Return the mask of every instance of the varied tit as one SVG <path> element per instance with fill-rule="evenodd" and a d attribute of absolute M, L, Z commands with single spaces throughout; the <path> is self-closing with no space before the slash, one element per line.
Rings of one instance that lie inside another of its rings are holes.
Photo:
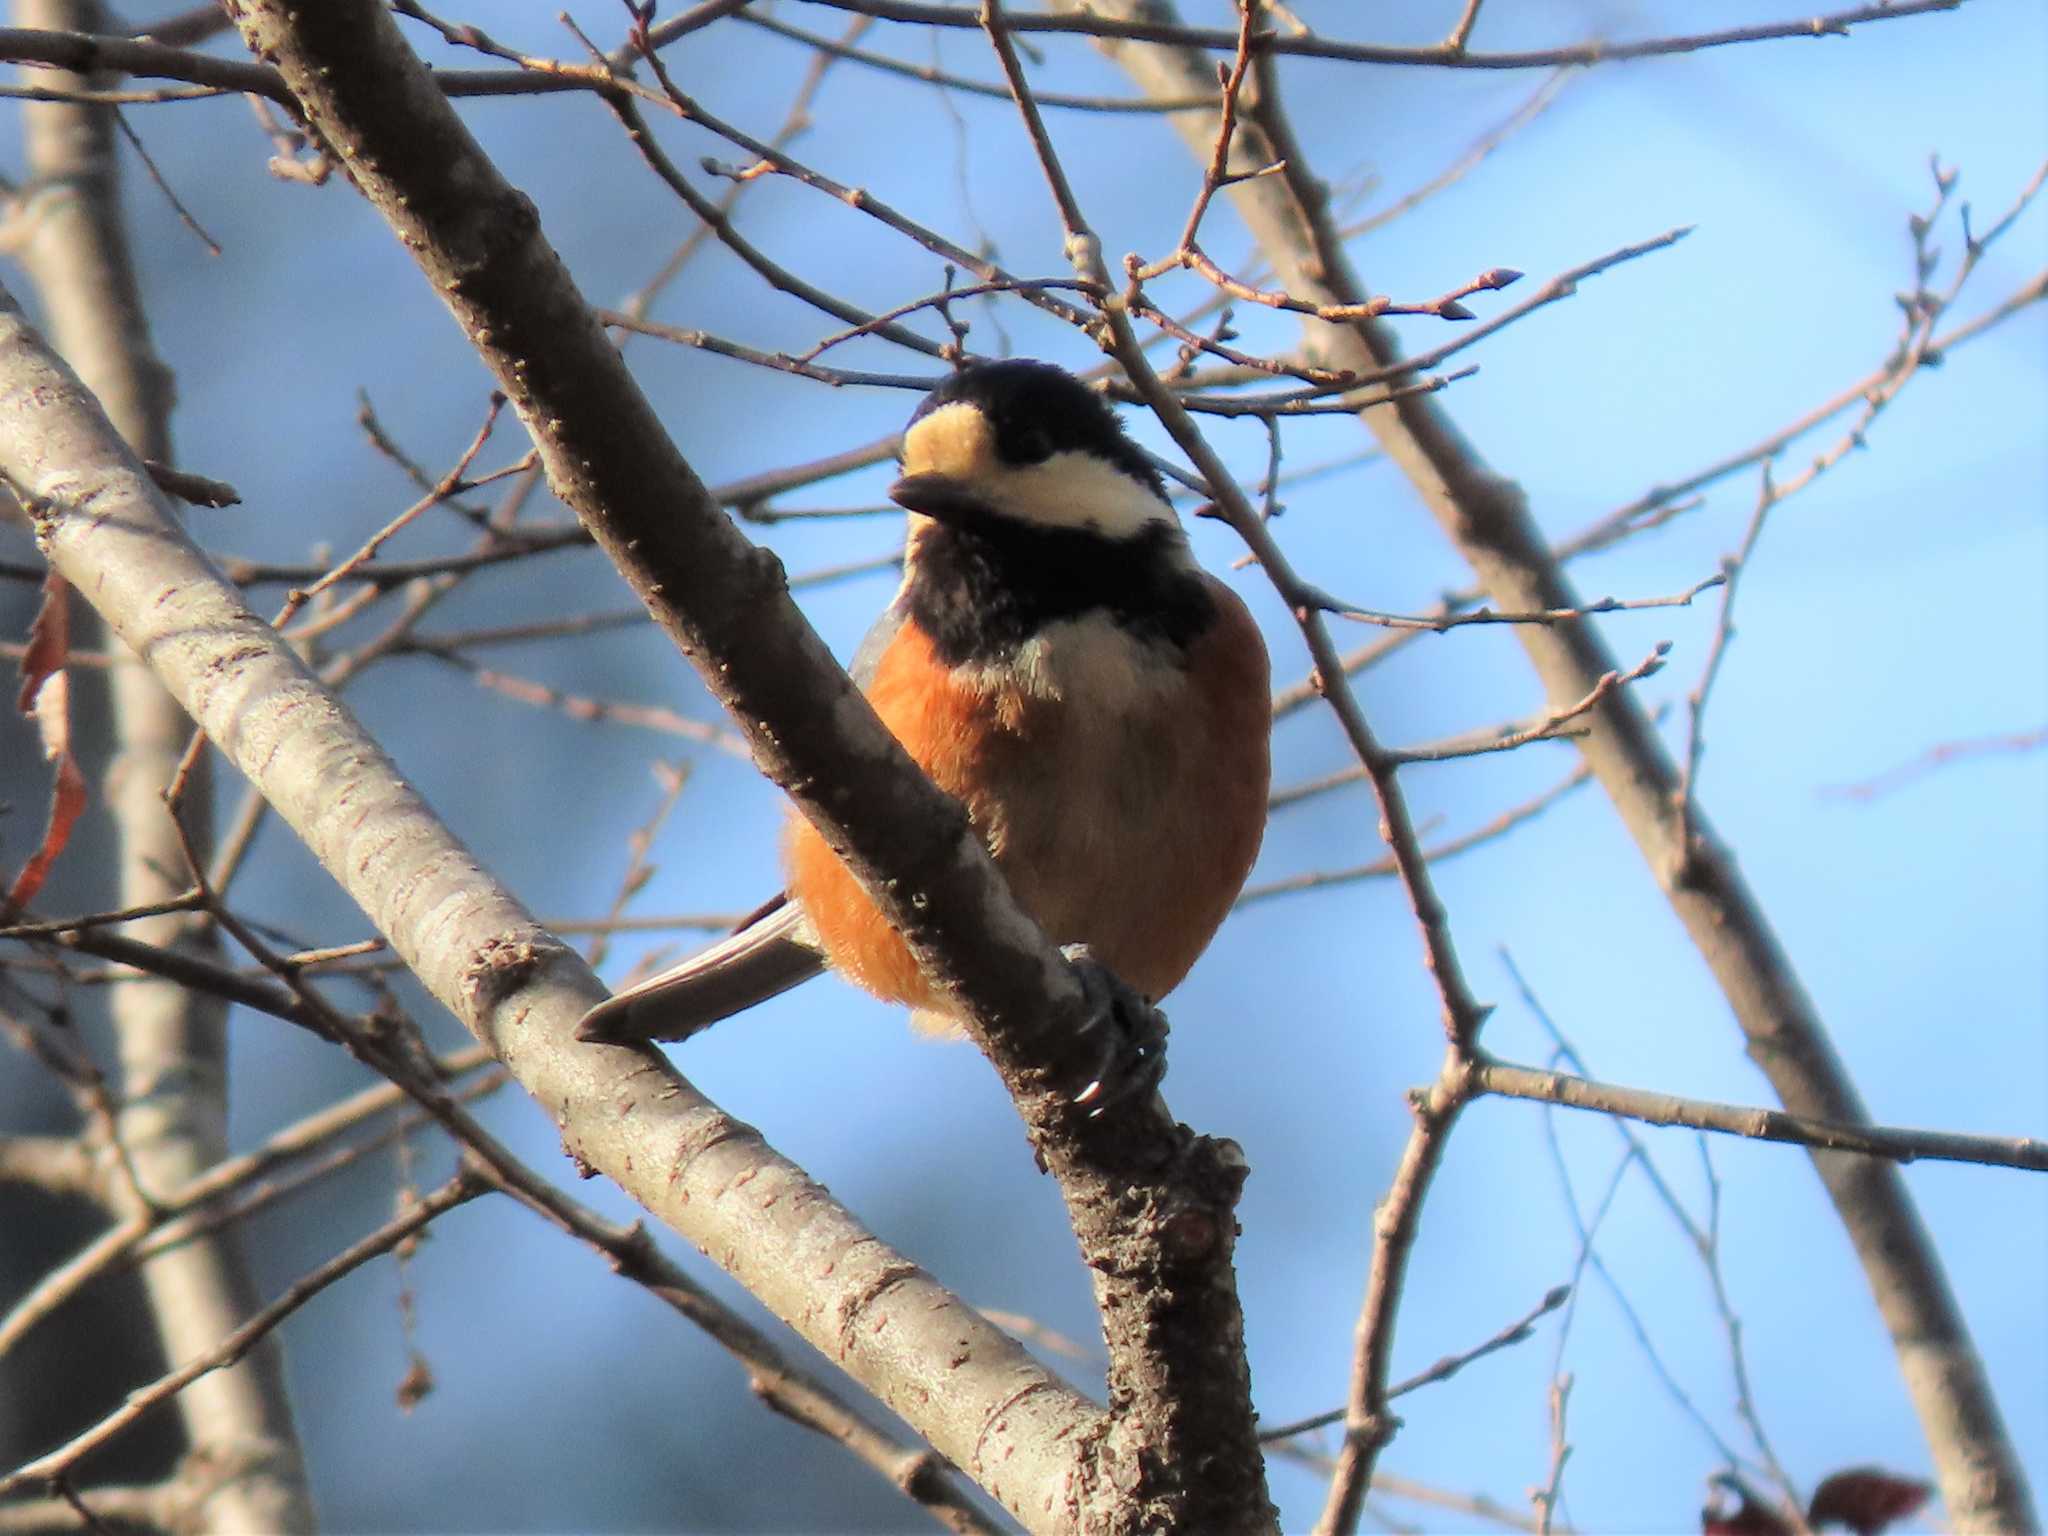
<path fill-rule="evenodd" d="M 906 431 L 893 499 L 910 512 L 902 588 L 859 652 L 852 671 L 881 719 L 935 783 L 962 802 L 1019 902 L 1056 944 L 1079 945 L 1129 989 L 1155 1000 L 1181 982 L 1234 903 L 1261 844 L 1269 788 L 1270 668 L 1260 634 L 1242 601 L 1195 563 L 1160 476 L 1101 397 L 1052 364 L 1009 360 L 963 368 L 921 402 Z M 784 846 L 788 887 L 729 937 L 679 965 L 616 994 L 582 1019 L 584 1040 L 680 1039 L 831 968 L 880 998 L 909 1005 L 920 1028 L 950 1031 L 958 1026 L 902 940 L 805 818 L 792 814 Z"/>

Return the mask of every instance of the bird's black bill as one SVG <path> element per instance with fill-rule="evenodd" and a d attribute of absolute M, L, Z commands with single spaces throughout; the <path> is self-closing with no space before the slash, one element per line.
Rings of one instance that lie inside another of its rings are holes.
<path fill-rule="evenodd" d="M 928 516 L 945 523 L 969 526 L 986 522 L 992 514 L 986 502 L 961 481 L 950 476 L 924 472 L 899 478 L 889 489 L 890 498 L 908 511 Z"/>

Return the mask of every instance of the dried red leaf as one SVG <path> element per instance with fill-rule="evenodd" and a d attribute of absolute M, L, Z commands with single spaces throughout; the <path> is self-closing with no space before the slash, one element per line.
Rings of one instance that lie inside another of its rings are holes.
<path fill-rule="evenodd" d="M 1911 1516 L 1924 1506 L 1934 1491 L 1928 1483 L 1891 1474 L 1879 1468 L 1865 1467 L 1841 1471 L 1824 1479 L 1811 1498 L 1808 1520 L 1816 1528 L 1832 1524 L 1844 1525 L 1859 1536 L 1877 1536 L 1893 1523 Z"/>
<path fill-rule="evenodd" d="M 1722 1472 L 1709 1479 L 1713 1494 L 1701 1513 L 1702 1536 L 1794 1536 L 1792 1526 L 1778 1510 L 1762 1500 L 1735 1474 Z M 1733 1507 L 1724 1507 L 1719 1500 L 1722 1493 L 1731 1494 L 1736 1501 Z"/>
<path fill-rule="evenodd" d="M 1732 1511 L 1718 1512 L 1711 1506 L 1702 1510 L 1701 1527 L 1704 1536 L 1792 1536 L 1792 1526 L 1768 1506 L 1744 1502 Z"/>
<path fill-rule="evenodd" d="M 16 702 L 17 711 L 26 716 L 34 712 L 37 695 L 47 679 L 63 670 L 68 660 L 69 638 L 68 583 L 52 569 L 44 579 L 41 605 L 30 627 L 20 667 L 22 681 Z"/>
<path fill-rule="evenodd" d="M 415 1353 L 409 1369 L 396 1390 L 397 1405 L 403 1413 L 409 1414 L 435 1389 L 436 1381 L 426 1360 Z"/>
<path fill-rule="evenodd" d="M 30 629 L 21 664 L 22 684 L 17 697 L 17 709 L 35 720 L 46 759 L 55 764 L 55 778 L 48 821 L 40 845 L 21 870 L 6 895 L 6 910 L 16 910 L 33 900 L 63 850 L 87 801 L 86 784 L 70 751 L 70 726 L 67 664 L 69 651 L 69 589 L 62 577 L 52 570 L 45 578 L 42 603 Z"/>
<path fill-rule="evenodd" d="M 49 817 L 42 842 L 16 878 L 5 899 L 8 910 L 19 910 L 33 900 L 67 843 L 71 832 L 87 801 L 85 782 L 74 761 L 67 753 L 58 763 Z"/>

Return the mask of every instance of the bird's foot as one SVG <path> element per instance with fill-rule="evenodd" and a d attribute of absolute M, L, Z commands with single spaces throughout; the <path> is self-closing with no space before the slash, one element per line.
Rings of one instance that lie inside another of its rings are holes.
<path fill-rule="evenodd" d="M 1123 982 L 1083 944 L 1062 945 L 1062 953 L 1073 966 L 1087 1002 L 1087 1016 L 1081 1031 L 1099 1044 L 1099 1056 L 1084 1087 L 1073 1097 L 1072 1103 L 1086 1108 L 1092 1117 L 1121 1102 L 1153 1093 L 1162 1081 L 1166 1068 L 1167 1019 L 1150 1001 Z"/>

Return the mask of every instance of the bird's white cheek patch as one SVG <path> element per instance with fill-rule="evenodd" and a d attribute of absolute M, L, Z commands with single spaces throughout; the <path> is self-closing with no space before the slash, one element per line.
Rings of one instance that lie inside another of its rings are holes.
<path fill-rule="evenodd" d="M 905 434 L 902 463 L 904 475 L 936 474 L 963 481 L 982 480 L 997 472 L 992 425 L 977 407 L 965 402 L 954 402 L 938 408 L 912 425 Z"/>
<path fill-rule="evenodd" d="M 1132 537 L 1154 524 L 1179 525 L 1171 506 L 1131 476 L 1093 453 L 1065 450 L 1038 464 L 1004 470 L 992 489 L 992 500 L 1010 516 L 1041 527 L 1089 530 L 1114 540 Z"/>

